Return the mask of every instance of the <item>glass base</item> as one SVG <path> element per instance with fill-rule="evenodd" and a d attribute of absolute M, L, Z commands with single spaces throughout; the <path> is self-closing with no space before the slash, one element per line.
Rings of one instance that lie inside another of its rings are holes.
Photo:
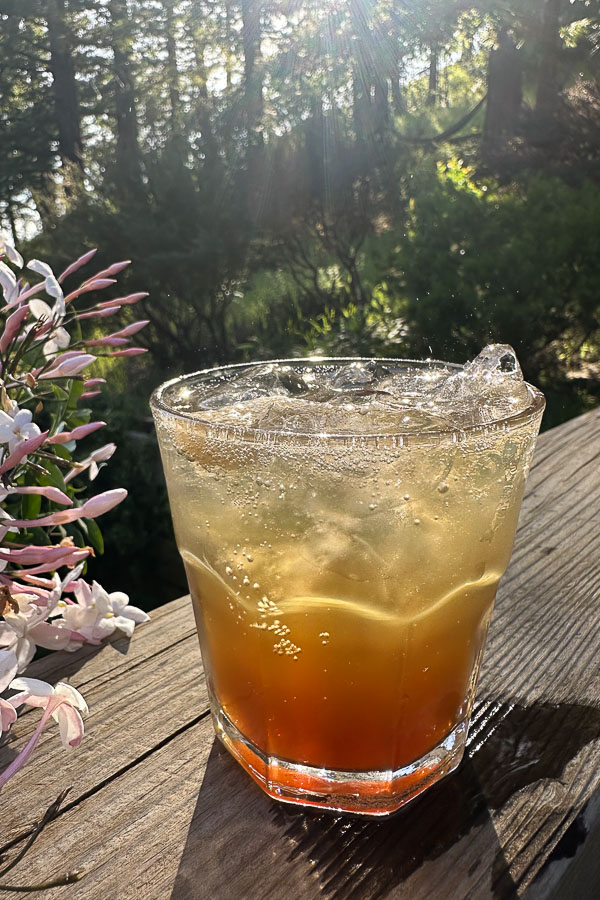
<path fill-rule="evenodd" d="M 461 720 L 436 747 L 414 762 L 397 770 L 357 771 L 343 771 L 309 766 L 266 755 L 240 732 L 222 709 L 218 708 L 212 719 L 218 737 L 233 756 L 269 796 L 280 801 L 339 812 L 376 816 L 383 816 L 394 812 L 458 767 L 463 755 L 468 727 L 468 718 Z"/>

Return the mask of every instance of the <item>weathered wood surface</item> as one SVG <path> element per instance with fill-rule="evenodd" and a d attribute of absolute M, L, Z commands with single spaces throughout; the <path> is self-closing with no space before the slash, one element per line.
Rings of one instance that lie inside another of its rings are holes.
<path fill-rule="evenodd" d="M 27 827 L 67 784 L 74 786 L 61 816 L 46 829 L 25 861 L 10 874 L 10 884 L 28 884 L 77 868 L 88 872 L 79 884 L 37 894 L 43 900 L 135 900 L 273 898 L 464 898 L 586 899 L 600 895 L 600 432 L 600 412 L 593 411 L 541 436 L 529 480 L 512 562 L 499 591 L 465 761 L 458 771 L 390 819 L 374 821 L 301 811 L 269 801 L 214 740 L 189 599 L 183 598 L 156 611 L 150 624 L 139 628 L 131 642 L 119 639 L 101 649 L 54 655 L 36 663 L 31 673 L 49 680 L 68 680 L 83 690 L 91 708 L 84 744 L 68 757 L 49 727 L 32 763 L 4 788 L 0 810 L 0 845 L 10 853 L 20 845 Z M 0 756 L 2 769 L 34 729 L 39 714 L 33 711 L 21 716 Z"/>

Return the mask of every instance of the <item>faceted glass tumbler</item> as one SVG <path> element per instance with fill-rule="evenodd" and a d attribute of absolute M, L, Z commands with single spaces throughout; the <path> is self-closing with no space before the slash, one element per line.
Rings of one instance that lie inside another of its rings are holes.
<path fill-rule="evenodd" d="M 529 386 L 530 402 L 524 412 L 459 431 L 430 430 L 383 434 L 304 433 L 219 422 L 218 412 L 207 416 L 194 403 L 195 392 L 251 369 L 253 364 L 209 370 L 170 381 L 155 391 L 151 403 L 159 439 L 178 546 L 184 562 L 192 596 L 216 734 L 264 791 L 276 799 L 340 811 L 378 815 L 389 814 L 458 766 L 462 758 L 477 679 L 497 587 L 510 558 L 526 478 L 545 402 L 539 391 Z M 345 364 L 347 360 L 285 361 L 290 368 Z M 392 360 L 389 365 L 432 369 L 443 364 Z"/>

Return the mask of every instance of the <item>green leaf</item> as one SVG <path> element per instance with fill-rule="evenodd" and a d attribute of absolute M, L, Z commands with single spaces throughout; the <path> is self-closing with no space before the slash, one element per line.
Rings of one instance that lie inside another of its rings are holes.
<path fill-rule="evenodd" d="M 81 523 L 77 522 L 75 527 L 70 529 L 73 540 L 76 546 L 82 548 L 86 546 L 87 542 L 86 537 L 82 532 L 80 528 Z"/>
<path fill-rule="evenodd" d="M 48 486 L 54 486 L 66 492 L 66 486 L 63 475 L 57 465 L 51 462 L 44 460 L 44 468 L 48 471 L 48 476 L 41 476 L 39 480 L 40 484 Z"/>
<path fill-rule="evenodd" d="M 33 537 L 33 542 L 37 545 L 42 545 L 44 546 L 53 544 L 48 534 L 44 528 L 40 527 L 36 527 L 30 530 Z"/>
<path fill-rule="evenodd" d="M 100 556 L 104 553 L 104 540 L 100 529 L 94 519 L 87 520 L 88 532 L 88 538 L 91 544 Z"/>
<path fill-rule="evenodd" d="M 70 411 L 67 418 L 68 430 L 72 430 L 76 427 L 87 423 L 90 419 L 89 410 L 83 410 L 75 409 L 77 410 Z"/>
<path fill-rule="evenodd" d="M 24 495 L 22 507 L 23 514 L 23 518 L 28 519 L 34 519 L 38 517 L 41 509 L 41 503 L 42 497 L 39 495 L 32 494 L 28 495 Z"/>
<path fill-rule="evenodd" d="M 68 448 L 68 444 L 54 444 L 53 449 L 55 455 L 70 461 L 72 457 L 72 455 Z"/>
<path fill-rule="evenodd" d="M 68 402 L 68 407 L 70 410 L 75 409 L 81 394 L 83 391 L 83 380 L 75 379 L 72 383 L 69 397 Z"/>
<path fill-rule="evenodd" d="M 69 398 L 69 394 L 60 386 L 53 382 L 52 386 L 52 390 L 56 398 L 63 401 L 67 401 Z"/>

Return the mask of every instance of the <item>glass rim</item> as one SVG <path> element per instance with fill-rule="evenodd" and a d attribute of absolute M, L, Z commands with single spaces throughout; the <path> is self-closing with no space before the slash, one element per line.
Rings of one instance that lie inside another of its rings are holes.
<path fill-rule="evenodd" d="M 383 441 L 392 439 L 412 445 L 437 439 L 459 440 L 471 435 L 481 435 L 500 430 L 506 431 L 527 423 L 544 410 L 546 401 L 542 392 L 528 382 L 524 382 L 530 395 L 530 402 L 524 409 L 488 422 L 469 425 L 462 427 L 404 431 L 396 429 L 384 432 L 302 432 L 270 427 L 263 428 L 202 419 L 198 414 L 177 410 L 165 400 L 165 394 L 172 386 L 201 377 L 266 365 L 281 365 L 328 364 L 376 361 L 385 364 L 411 366 L 415 368 L 443 368 L 460 371 L 465 365 L 430 358 L 423 360 L 382 357 L 309 356 L 291 358 L 253 361 L 215 366 L 171 378 L 155 388 L 150 397 L 150 405 L 152 412 L 166 415 L 212 431 L 238 437 L 272 437 L 300 441 L 313 440 L 338 442 Z"/>

